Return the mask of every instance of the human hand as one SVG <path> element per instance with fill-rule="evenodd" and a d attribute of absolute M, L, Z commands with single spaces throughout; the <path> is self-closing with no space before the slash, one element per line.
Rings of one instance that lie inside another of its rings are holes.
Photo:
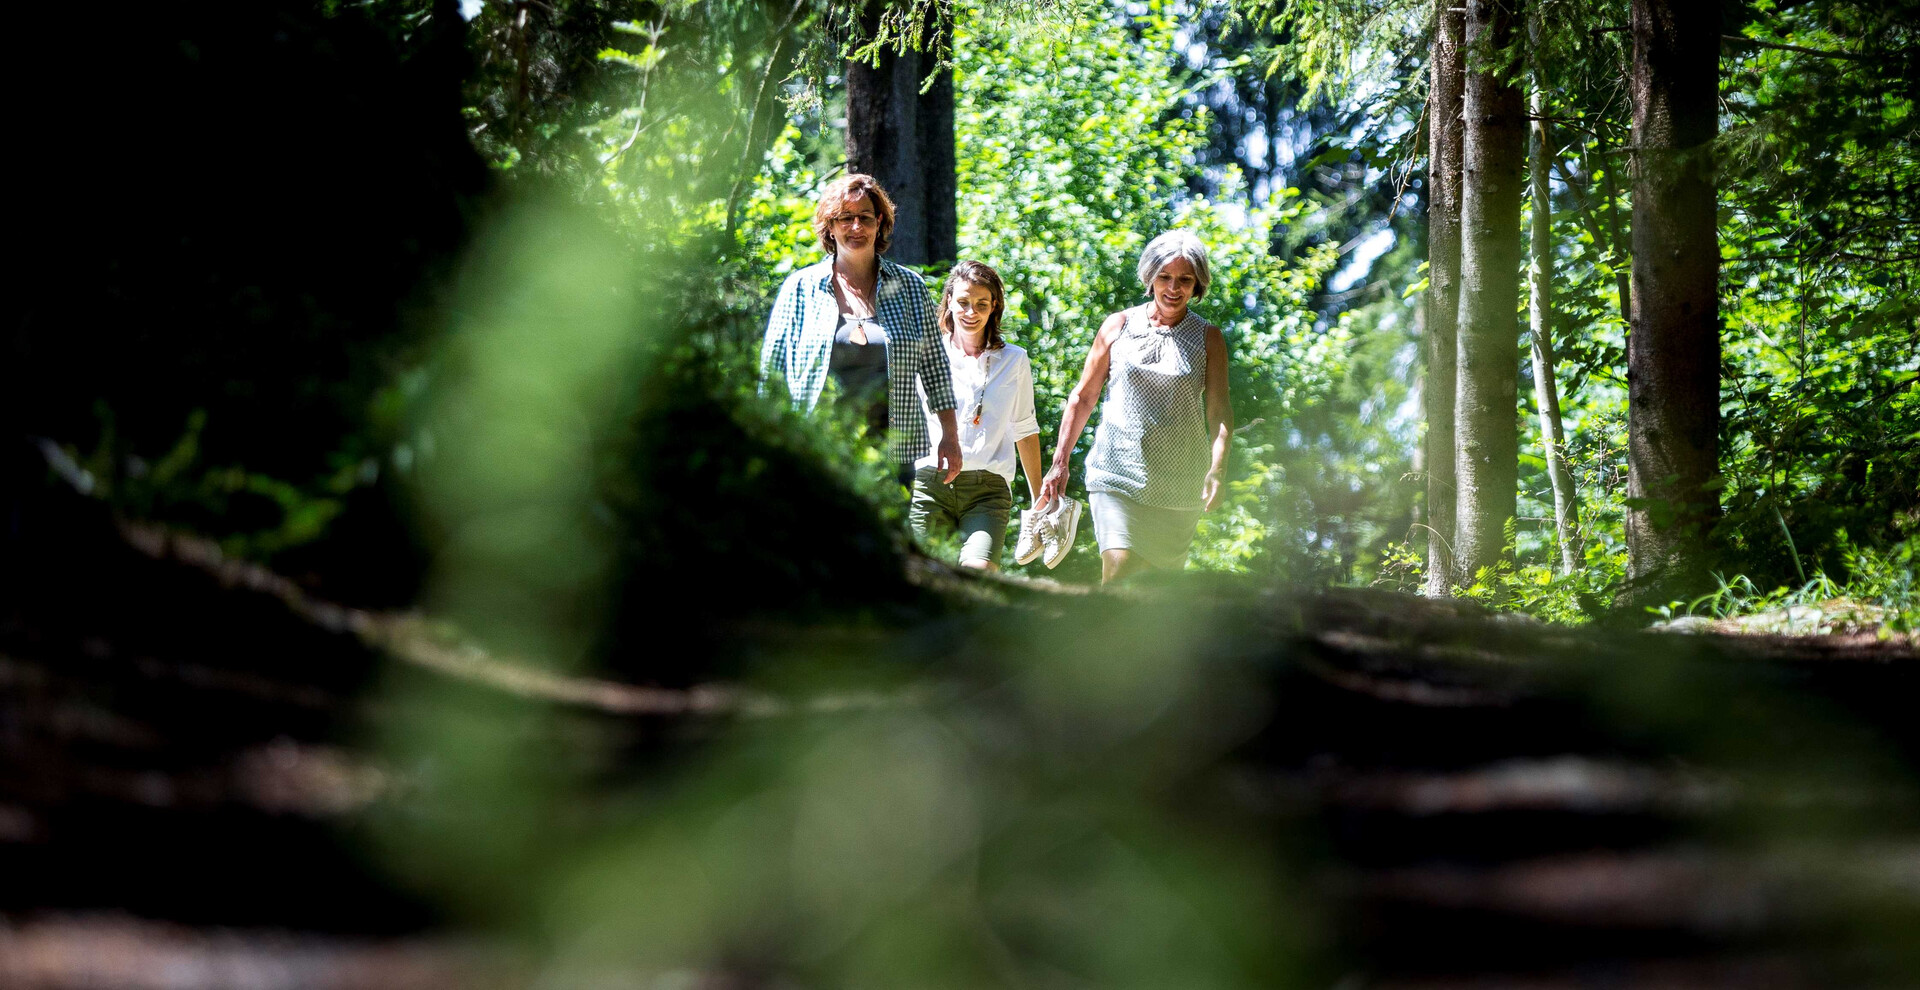
<path fill-rule="evenodd" d="M 962 458 L 960 444 L 954 432 L 948 430 L 941 438 L 937 447 L 936 464 L 943 473 L 941 479 L 944 484 L 951 484 L 962 469 Z"/>
<path fill-rule="evenodd" d="M 1224 492 L 1224 487 L 1221 472 L 1217 470 L 1209 470 L 1204 479 L 1201 491 L 1201 496 L 1204 512 L 1211 512 L 1215 508 Z"/>
<path fill-rule="evenodd" d="M 1044 477 L 1039 491 L 1035 496 L 1033 508 L 1039 510 L 1053 503 L 1055 499 L 1064 493 L 1070 479 L 1070 467 L 1066 464 L 1056 464 Z"/>

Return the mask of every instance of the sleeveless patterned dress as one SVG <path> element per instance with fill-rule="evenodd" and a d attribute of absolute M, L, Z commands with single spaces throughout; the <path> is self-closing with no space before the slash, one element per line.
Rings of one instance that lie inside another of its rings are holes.
<path fill-rule="evenodd" d="M 1196 511 L 1201 507 L 1200 490 L 1211 463 L 1211 444 L 1204 411 L 1206 375 L 1206 332 L 1210 324 L 1190 310 L 1179 325 L 1169 328 L 1151 326 L 1147 318 L 1151 303 L 1128 311 L 1123 328 L 1111 348 L 1106 397 L 1087 466 L 1087 491 L 1117 493 L 1143 506 Z"/>

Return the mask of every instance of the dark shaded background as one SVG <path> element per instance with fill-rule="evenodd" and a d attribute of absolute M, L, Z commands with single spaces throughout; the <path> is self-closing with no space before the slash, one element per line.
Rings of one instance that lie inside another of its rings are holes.
<path fill-rule="evenodd" d="M 14 216 L 16 270 L 1 389 L 11 433 L 69 445 L 115 496 L 216 536 L 272 529 L 288 505 L 244 486 L 196 483 L 209 470 L 231 469 L 284 482 L 310 497 L 344 499 L 333 548 L 277 563 L 317 573 L 355 567 L 355 545 L 401 541 L 377 456 L 376 394 L 422 342 L 437 285 L 486 207 L 492 182 L 460 126 L 460 85 L 467 60 L 455 4 L 436 4 L 432 17 L 410 26 L 376 24 L 357 6 L 268 1 L 261 3 L 36 5 L 21 12 L 16 38 L 32 54 L 11 66 L 24 148 Z M 416 577 L 389 565 L 329 581 L 338 593 L 394 601 L 409 597 Z M 143 476 L 191 434 L 196 445 L 193 467 L 140 499 Z"/>

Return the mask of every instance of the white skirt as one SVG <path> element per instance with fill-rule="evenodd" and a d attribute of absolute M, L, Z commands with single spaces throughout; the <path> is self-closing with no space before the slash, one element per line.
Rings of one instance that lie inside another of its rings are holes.
<path fill-rule="evenodd" d="M 1147 506 L 1118 493 L 1094 490 L 1088 494 L 1099 549 L 1103 552 L 1113 549 L 1128 549 L 1156 568 L 1175 570 L 1182 569 L 1201 514 L 1199 509 L 1175 509 Z"/>

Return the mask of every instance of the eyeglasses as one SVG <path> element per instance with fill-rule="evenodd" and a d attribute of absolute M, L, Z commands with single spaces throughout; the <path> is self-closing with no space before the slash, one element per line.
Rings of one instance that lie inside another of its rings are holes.
<path fill-rule="evenodd" d="M 870 229 L 876 229 L 878 218 L 874 213 L 866 212 L 851 214 L 843 214 L 832 217 L 830 221 L 835 227 L 848 228 L 858 225 Z"/>

